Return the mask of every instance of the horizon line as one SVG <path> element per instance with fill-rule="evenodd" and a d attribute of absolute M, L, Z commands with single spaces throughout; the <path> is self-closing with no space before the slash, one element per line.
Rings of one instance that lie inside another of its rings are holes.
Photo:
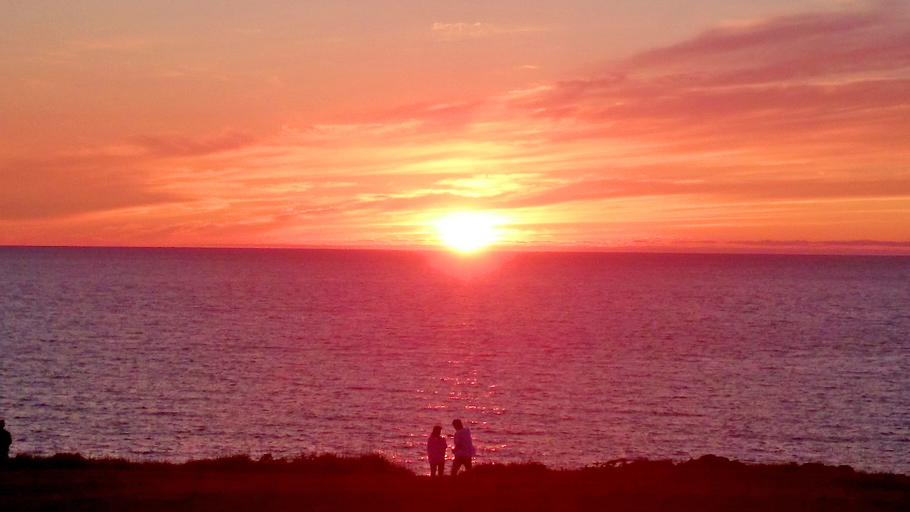
<path fill-rule="evenodd" d="M 718 242 L 702 245 L 695 244 L 679 247 L 664 245 L 635 245 L 611 246 L 532 244 L 525 245 L 501 244 L 470 252 L 461 252 L 440 244 L 300 244 L 250 245 L 102 245 L 45 244 L 39 245 L 17 244 L 0 244 L 0 249 L 148 249 L 174 250 L 178 249 L 195 250 L 313 250 L 346 251 L 430 252 L 451 254 L 466 258 L 477 257 L 491 253 L 569 253 L 701 255 L 769 255 L 792 256 L 865 256 L 910 257 L 910 242 L 854 241 L 837 242 L 833 241 L 816 242 L 802 241 L 764 241 L 760 242 Z"/>

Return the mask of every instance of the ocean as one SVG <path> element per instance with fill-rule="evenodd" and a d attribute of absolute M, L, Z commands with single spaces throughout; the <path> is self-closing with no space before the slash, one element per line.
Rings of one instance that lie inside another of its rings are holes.
<path fill-rule="evenodd" d="M 176 462 L 233 455 L 287 457 L 315 453 L 352 455 L 377 451 L 419 473 L 427 473 L 425 442 L 435 424 L 451 435 L 451 420 L 461 418 L 472 431 L 480 463 L 541 462 L 552 468 L 576 468 L 622 458 L 684 461 L 707 453 L 753 463 L 816 462 L 910 475 L 910 257 L 493 252 L 470 257 L 430 251 L 77 248 L 4 248 L 0 248 L 0 415 L 13 435 L 12 454 L 80 453 L 87 456 Z"/>

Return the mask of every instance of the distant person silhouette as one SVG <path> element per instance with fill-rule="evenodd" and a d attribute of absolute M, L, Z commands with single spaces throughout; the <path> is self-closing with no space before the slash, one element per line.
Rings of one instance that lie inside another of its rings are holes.
<path fill-rule="evenodd" d="M 435 426 L 427 442 L 427 453 L 431 471 L 430 476 L 444 476 L 444 470 L 446 453 L 448 446 L 446 441 L 441 435 L 442 426 Z"/>
<path fill-rule="evenodd" d="M 5 421 L 0 419 L 0 471 L 6 471 L 8 468 L 9 450 L 12 443 L 12 438 L 10 432 L 5 429 Z"/>
<path fill-rule="evenodd" d="M 454 449 L 453 447 L 454 458 L 451 473 L 452 477 L 456 475 L 461 466 L 464 466 L 466 471 L 472 469 L 472 459 L 476 453 L 472 440 L 470 430 L 464 427 L 460 419 L 455 419 L 452 424 L 456 431 L 454 435 Z"/>

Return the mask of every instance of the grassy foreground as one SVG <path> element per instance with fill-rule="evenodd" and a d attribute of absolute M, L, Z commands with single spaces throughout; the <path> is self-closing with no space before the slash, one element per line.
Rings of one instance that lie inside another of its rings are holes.
<path fill-rule="evenodd" d="M 10 461 L 10 471 L 0 474 L 0 511 L 100 510 L 105 511 L 326 511 L 330 510 L 383 511 L 620 511 L 887 511 L 910 510 L 910 476 L 859 473 L 846 466 L 834 467 L 816 464 L 748 465 L 712 456 L 677 464 L 664 461 L 620 461 L 577 470 L 556 471 L 535 463 L 515 465 L 480 465 L 469 473 L 453 478 L 432 479 L 414 474 L 375 455 L 343 458 L 329 455 L 305 456 L 290 460 L 265 458 L 259 461 L 236 457 L 179 464 L 133 463 L 121 460 L 89 460 L 73 454 L 41 458 L 20 455 Z"/>

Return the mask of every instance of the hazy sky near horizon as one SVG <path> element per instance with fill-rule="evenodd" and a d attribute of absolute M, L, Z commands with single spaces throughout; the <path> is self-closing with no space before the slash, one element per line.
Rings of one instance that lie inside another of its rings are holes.
<path fill-rule="evenodd" d="M 0 244 L 187 246 L 406 245 L 434 243 L 433 221 L 452 211 L 483 211 L 498 215 L 503 244 L 515 246 L 910 252 L 910 3 L 903 1 L 768 0 L 504 1 L 196 1 L 0 1 Z"/>

